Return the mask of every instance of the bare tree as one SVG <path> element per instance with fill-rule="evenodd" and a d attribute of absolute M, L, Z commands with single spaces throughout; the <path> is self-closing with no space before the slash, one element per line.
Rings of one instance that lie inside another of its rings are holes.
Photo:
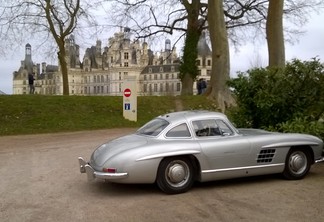
<path fill-rule="evenodd" d="M 51 36 L 57 47 L 57 56 L 59 63 L 63 81 L 63 95 L 69 95 L 68 69 L 66 59 L 66 54 L 65 41 L 68 36 L 73 33 L 79 23 L 79 19 L 82 18 L 89 19 L 89 13 L 86 12 L 87 5 L 81 5 L 81 0 L 29 0 L 18 0 L 12 1 L 0 0 L 0 21 L 1 19 L 0 28 L 0 37 L 9 43 L 14 44 L 22 41 L 22 37 L 28 34 L 32 37 L 40 40 L 44 39 L 49 40 Z"/>

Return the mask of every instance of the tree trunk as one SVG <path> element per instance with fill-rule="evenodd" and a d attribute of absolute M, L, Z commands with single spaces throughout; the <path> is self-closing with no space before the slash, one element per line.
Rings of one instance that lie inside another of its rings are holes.
<path fill-rule="evenodd" d="M 59 63 L 61 69 L 63 84 L 63 95 L 69 95 L 69 88 L 68 73 L 68 69 L 66 60 L 66 56 L 64 42 L 62 47 L 62 45 L 58 43 L 59 47 L 58 57 Z"/>
<path fill-rule="evenodd" d="M 268 49 L 269 63 L 269 67 L 284 67 L 285 65 L 285 48 L 284 44 L 283 23 L 283 12 L 284 0 L 269 0 L 269 4 L 267 20 L 266 25 L 266 30 Z"/>
<path fill-rule="evenodd" d="M 226 83 L 229 78 L 230 61 L 228 39 L 223 10 L 223 0 L 208 0 L 208 21 L 210 34 L 211 38 L 212 52 L 212 72 L 209 87 L 208 85 L 207 93 L 208 97 L 216 101 L 219 108 L 224 112 L 226 108 L 235 103 L 228 88 Z"/>
<path fill-rule="evenodd" d="M 185 75 L 182 79 L 182 84 L 181 95 L 193 95 L 193 85 L 194 81 L 192 77 L 191 76 L 187 74 L 188 75 Z"/>
<path fill-rule="evenodd" d="M 180 67 L 180 75 L 182 86 L 181 95 L 193 95 L 193 83 L 196 78 L 198 74 L 198 70 L 196 60 L 197 60 L 198 52 L 197 46 L 199 41 L 200 36 L 202 32 L 202 28 L 203 24 L 199 20 L 200 0 L 193 0 L 191 4 L 187 1 L 182 2 L 184 5 L 188 14 L 188 18 L 187 29 L 186 33 L 185 46 L 184 46 L 182 63 Z"/>
<path fill-rule="evenodd" d="M 198 31 L 196 26 L 196 28 L 190 28 L 196 30 L 189 30 L 188 29 L 184 48 L 183 57 L 183 62 L 180 67 L 180 69 L 182 85 L 181 95 L 193 95 L 193 83 L 198 73 L 198 70 L 196 62 L 198 54 L 197 46 L 198 44 L 199 39 L 199 35 Z"/>
<path fill-rule="evenodd" d="M 64 39 L 58 38 L 56 43 L 59 47 L 59 51 L 57 54 L 61 70 L 63 83 L 63 95 L 68 96 L 70 93 L 69 86 L 69 82 L 68 67 L 66 62 L 66 58 L 65 43 Z"/>

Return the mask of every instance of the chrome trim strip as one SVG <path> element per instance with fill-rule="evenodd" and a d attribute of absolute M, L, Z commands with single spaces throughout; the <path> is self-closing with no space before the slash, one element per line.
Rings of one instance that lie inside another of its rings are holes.
<path fill-rule="evenodd" d="M 262 148 L 268 148 L 285 147 L 289 147 L 294 146 L 303 145 L 318 146 L 320 144 L 318 143 L 307 141 L 295 141 L 293 142 L 283 142 L 271 144 L 270 145 L 262 146 Z"/>
<path fill-rule="evenodd" d="M 136 161 L 140 161 L 152 159 L 161 158 L 171 156 L 187 155 L 190 154 L 197 154 L 201 152 L 197 150 L 180 150 L 182 151 L 177 151 L 164 153 L 156 154 L 147 156 L 137 159 L 136 160 Z"/>
<path fill-rule="evenodd" d="M 285 164 L 283 163 L 280 163 L 276 164 L 272 164 L 256 166 L 239 167 L 231 168 L 220 169 L 208 170 L 203 170 L 200 172 L 205 173 L 213 173 L 218 172 L 235 171 L 239 170 L 254 169 L 262 168 L 273 167 L 282 166 Z"/>

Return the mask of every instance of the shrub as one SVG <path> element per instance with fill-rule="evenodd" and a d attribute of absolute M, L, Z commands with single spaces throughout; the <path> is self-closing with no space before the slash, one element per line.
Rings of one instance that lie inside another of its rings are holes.
<path fill-rule="evenodd" d="M 308 123 L 299 119 L 310 119 L 315 123 L 311 126 L 316 128 L 323 123 L 317 121 L 323 116 L 324 110 L 324 66 L 315 58 L 310 61 L 302 61 L 295 59 L 287 63 L 285 68 L 259 68 L 248 70 L 246 73 L 240 72 L 237 78 L 231 80 L 227 83 L 231 87 L 238 106 L 229 110 L 228 116 L 240 127 L 269 128 L 281 130 L 296 129 L 297 125 Z"/>

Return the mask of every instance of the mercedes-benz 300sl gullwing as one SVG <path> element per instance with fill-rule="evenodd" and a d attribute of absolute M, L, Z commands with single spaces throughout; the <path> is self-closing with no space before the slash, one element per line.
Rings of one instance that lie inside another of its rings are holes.
<path fill-rule="evenodd" d="M 304 178 L 309 171 L 312 164 L 324 161 L 323 154 L 323 141 L 317 137 L 303 134 L 277 133 L 254 129 L 236 129 L 224 114 L 216 112 L 204 111 L 183 111 L 162 115 L 152 120 L 139 129 L 133 134 L 118 138 L 101 145 L 93 153 L 89 161 L 79 157 L 80 172 L 87 174 L 88 180 L 99 179 L 117 183 L 156 183 L 160 189 L 166 193 L 173 194 L 182 193 L 188 191 L 196 180 L 201 182 L 241 177 L 270 174 L 281 174 L 286 178 L 291 180 Z"/>

